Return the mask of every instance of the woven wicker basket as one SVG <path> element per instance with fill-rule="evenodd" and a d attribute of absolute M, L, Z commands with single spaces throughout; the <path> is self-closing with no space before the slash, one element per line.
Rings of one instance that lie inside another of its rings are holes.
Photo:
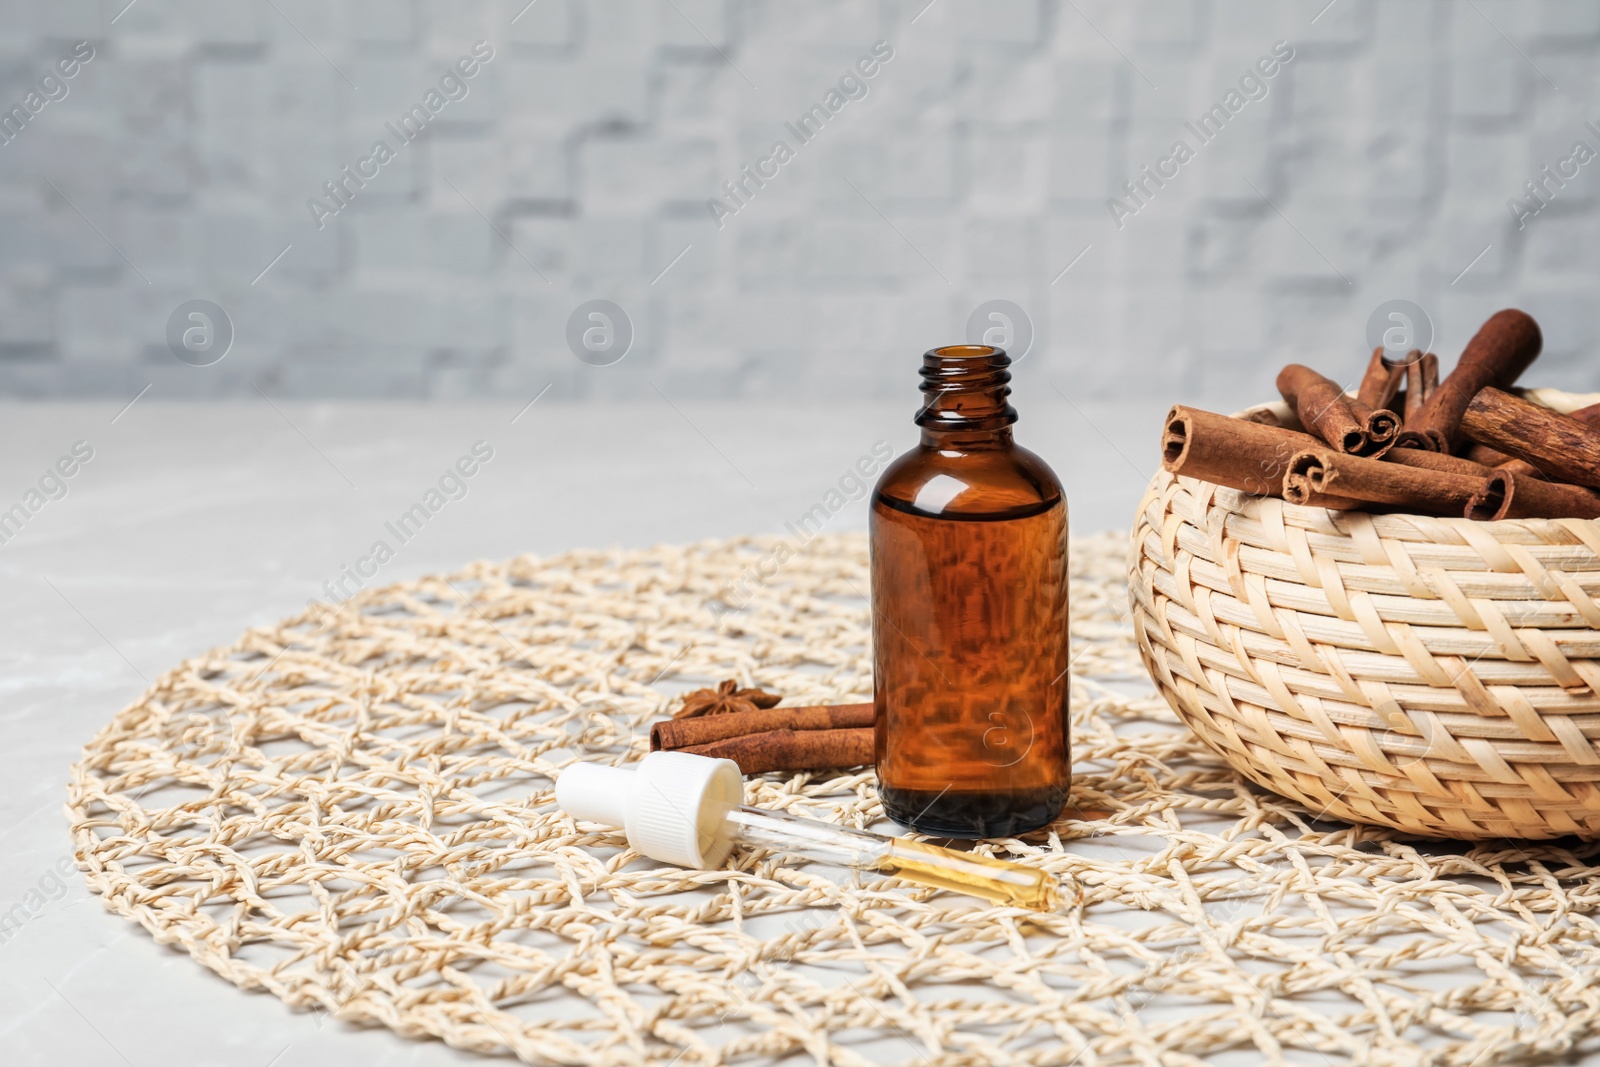
<path fill-rule="evenodd" d="M 1150 674 L 1174 710 L 1203 740 L 1252 781 L 1300 802 L 1316 815 L 1450 838 L 1600 836 L 1600 539 L 1600 520 L 1512 520 L 1488 523 L 1300 507 L 1160 472 L 1149 486 L 1134 527 L 1129 562 L 1130 597 L 1137 639 Z"/>

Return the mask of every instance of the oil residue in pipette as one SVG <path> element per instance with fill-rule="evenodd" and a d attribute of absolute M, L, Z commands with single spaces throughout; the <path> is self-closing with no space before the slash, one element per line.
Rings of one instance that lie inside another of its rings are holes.
<path fill-rule="evenodd" d="M 893 839 L 887 853 L 879 860 L 874 869 L 897 878 L 930 888 L 947 890 L 974 896 L 1000 904 L 1042 911 L 1055 911 L 1059 906 L 1056 879 L 1046 871 L 999 859 L 952 850 L 901 837 Z"/>

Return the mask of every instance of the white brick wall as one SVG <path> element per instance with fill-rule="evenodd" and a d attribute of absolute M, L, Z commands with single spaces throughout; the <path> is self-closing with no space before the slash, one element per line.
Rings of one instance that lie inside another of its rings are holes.
<path fill-rule="evenodd" d="M 80 38 L 98 53 L 0 154 L 0 393 L 129 396 L 152 381 L 163 396 L 269 393 L 282 396 L 528 396 L 554 381 L 553 397 L 770 395 L 820 400 L 849 393 L 912 398 L 918 353 L 960 336 L 979 302 L 1004 297 L 1029 312 L 1037 339 L 1019 374 L 1025 388 L 1240 402 L 1267 394 L 1273 369 L 1292 355 L 1355 374 L 1362 363 L 1367 315 L 1386 299 L 1410 298 L 1428 310 L 1447 361 L 1493 309 L 1519 304 L 1545 325 L 1547 354 L 1533 378 L 1571 388 L 1600 389 L 1594 309 L 1600 277 L 1595 165 L 1584 170 L 1520 231 L 1505 203 L 1530 179 L 1600 124 L 1600 8 L 1588 0 L 1375 3 L 1366 0 L 888 0 L 361 0 L 71 0 L 15 6 L 0 23 L 0 105 L 9 108 Z M 319 232 L 305 205 L 480 38 L 496 51 L 470 86 Z M 1119 230 L 1106 200 L 1164 154 L 1278 39 L 1292 43 L 1296 57 Z M 166 316 L 194 298 L 216 301 L 235 322 L 234 350 L 214 367 L 190 368 L 166 350 Z M 594 297 L 620 303 L 636 327 L 632 351 L 609 368 L 579 363 L 564 341 L 568 314 Z M 812 141 L 801 146 L 787 128 L 880 39 L 895 55 Z M 798 154 L 719 230 L 705 202 L 781 138 Z"/>

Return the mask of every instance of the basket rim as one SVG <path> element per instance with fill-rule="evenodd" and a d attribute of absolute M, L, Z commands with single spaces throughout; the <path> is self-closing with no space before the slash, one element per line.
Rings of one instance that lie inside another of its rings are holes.
<path fill-rule="evenodd" d="M 1442 516 L 1392 509 L 1375 511 L 1364 509 L 1337 510 L 1313 505 L 1298 505 L 1278 497 L 1245 492 L 1190 476 L 1157 469 L 1149 484 L 1152 489 L 1171 480 L 1209 488 L 1207 508 L 1220 508 L 1231 514 L 1261 522 L 1259 510 L 1275 505 L 1286 515 L 1301 520 L 1290 524 L 1307 530 L 1333 534 L 1347 538 L 1353 536 L 1347 526 L 1358 521 L 1372 522 L 1379 540 L 1401 539 L 1382 527 L 1396 521 L 1409 522 L 1414 525 L 1440 525 L 1456 531 L 1474 531 L 1474 534 L 1462 534 L 1462 539 L 1470 544 L 1478 531 L 1485 532 L 1490 540 L 1501 540 L 1493 531 L 1521 530 L 1532 533 L 1558 526 L 1568 529 L 1578 541 L 1600 555 L 1600 519 L 1565 518 L 1507 518 L 1495 520 L 1477 520 L 1459 516 Z M 1544 544 L 1543 537 L 1525 542 L 1517 538 L 1513 543 Z M 1576 528 L 1585 528 L 1589 536 L 1577 532 Z"/>

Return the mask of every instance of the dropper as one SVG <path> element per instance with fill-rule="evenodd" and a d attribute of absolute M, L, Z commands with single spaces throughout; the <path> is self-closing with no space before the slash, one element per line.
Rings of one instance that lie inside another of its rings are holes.
<path fill-rule="evenodd" d="M 562 771 L 555 787 L 559 808 L 575 818 L 623 829 L 632 848 L 653 859 L 699 869 L 718 868 L 736 844 L 764 848 L 826 863 L 879 872 L 923 886 L 966 894 L 1006 905 L 1053 912 L 1058 906 L 1057 882 L 1047 872 L 1021 864 L 743 805 L 743 777 L 735 761 L 681 752 L 656 751 L 631 767 L 576 762 Z"/>

